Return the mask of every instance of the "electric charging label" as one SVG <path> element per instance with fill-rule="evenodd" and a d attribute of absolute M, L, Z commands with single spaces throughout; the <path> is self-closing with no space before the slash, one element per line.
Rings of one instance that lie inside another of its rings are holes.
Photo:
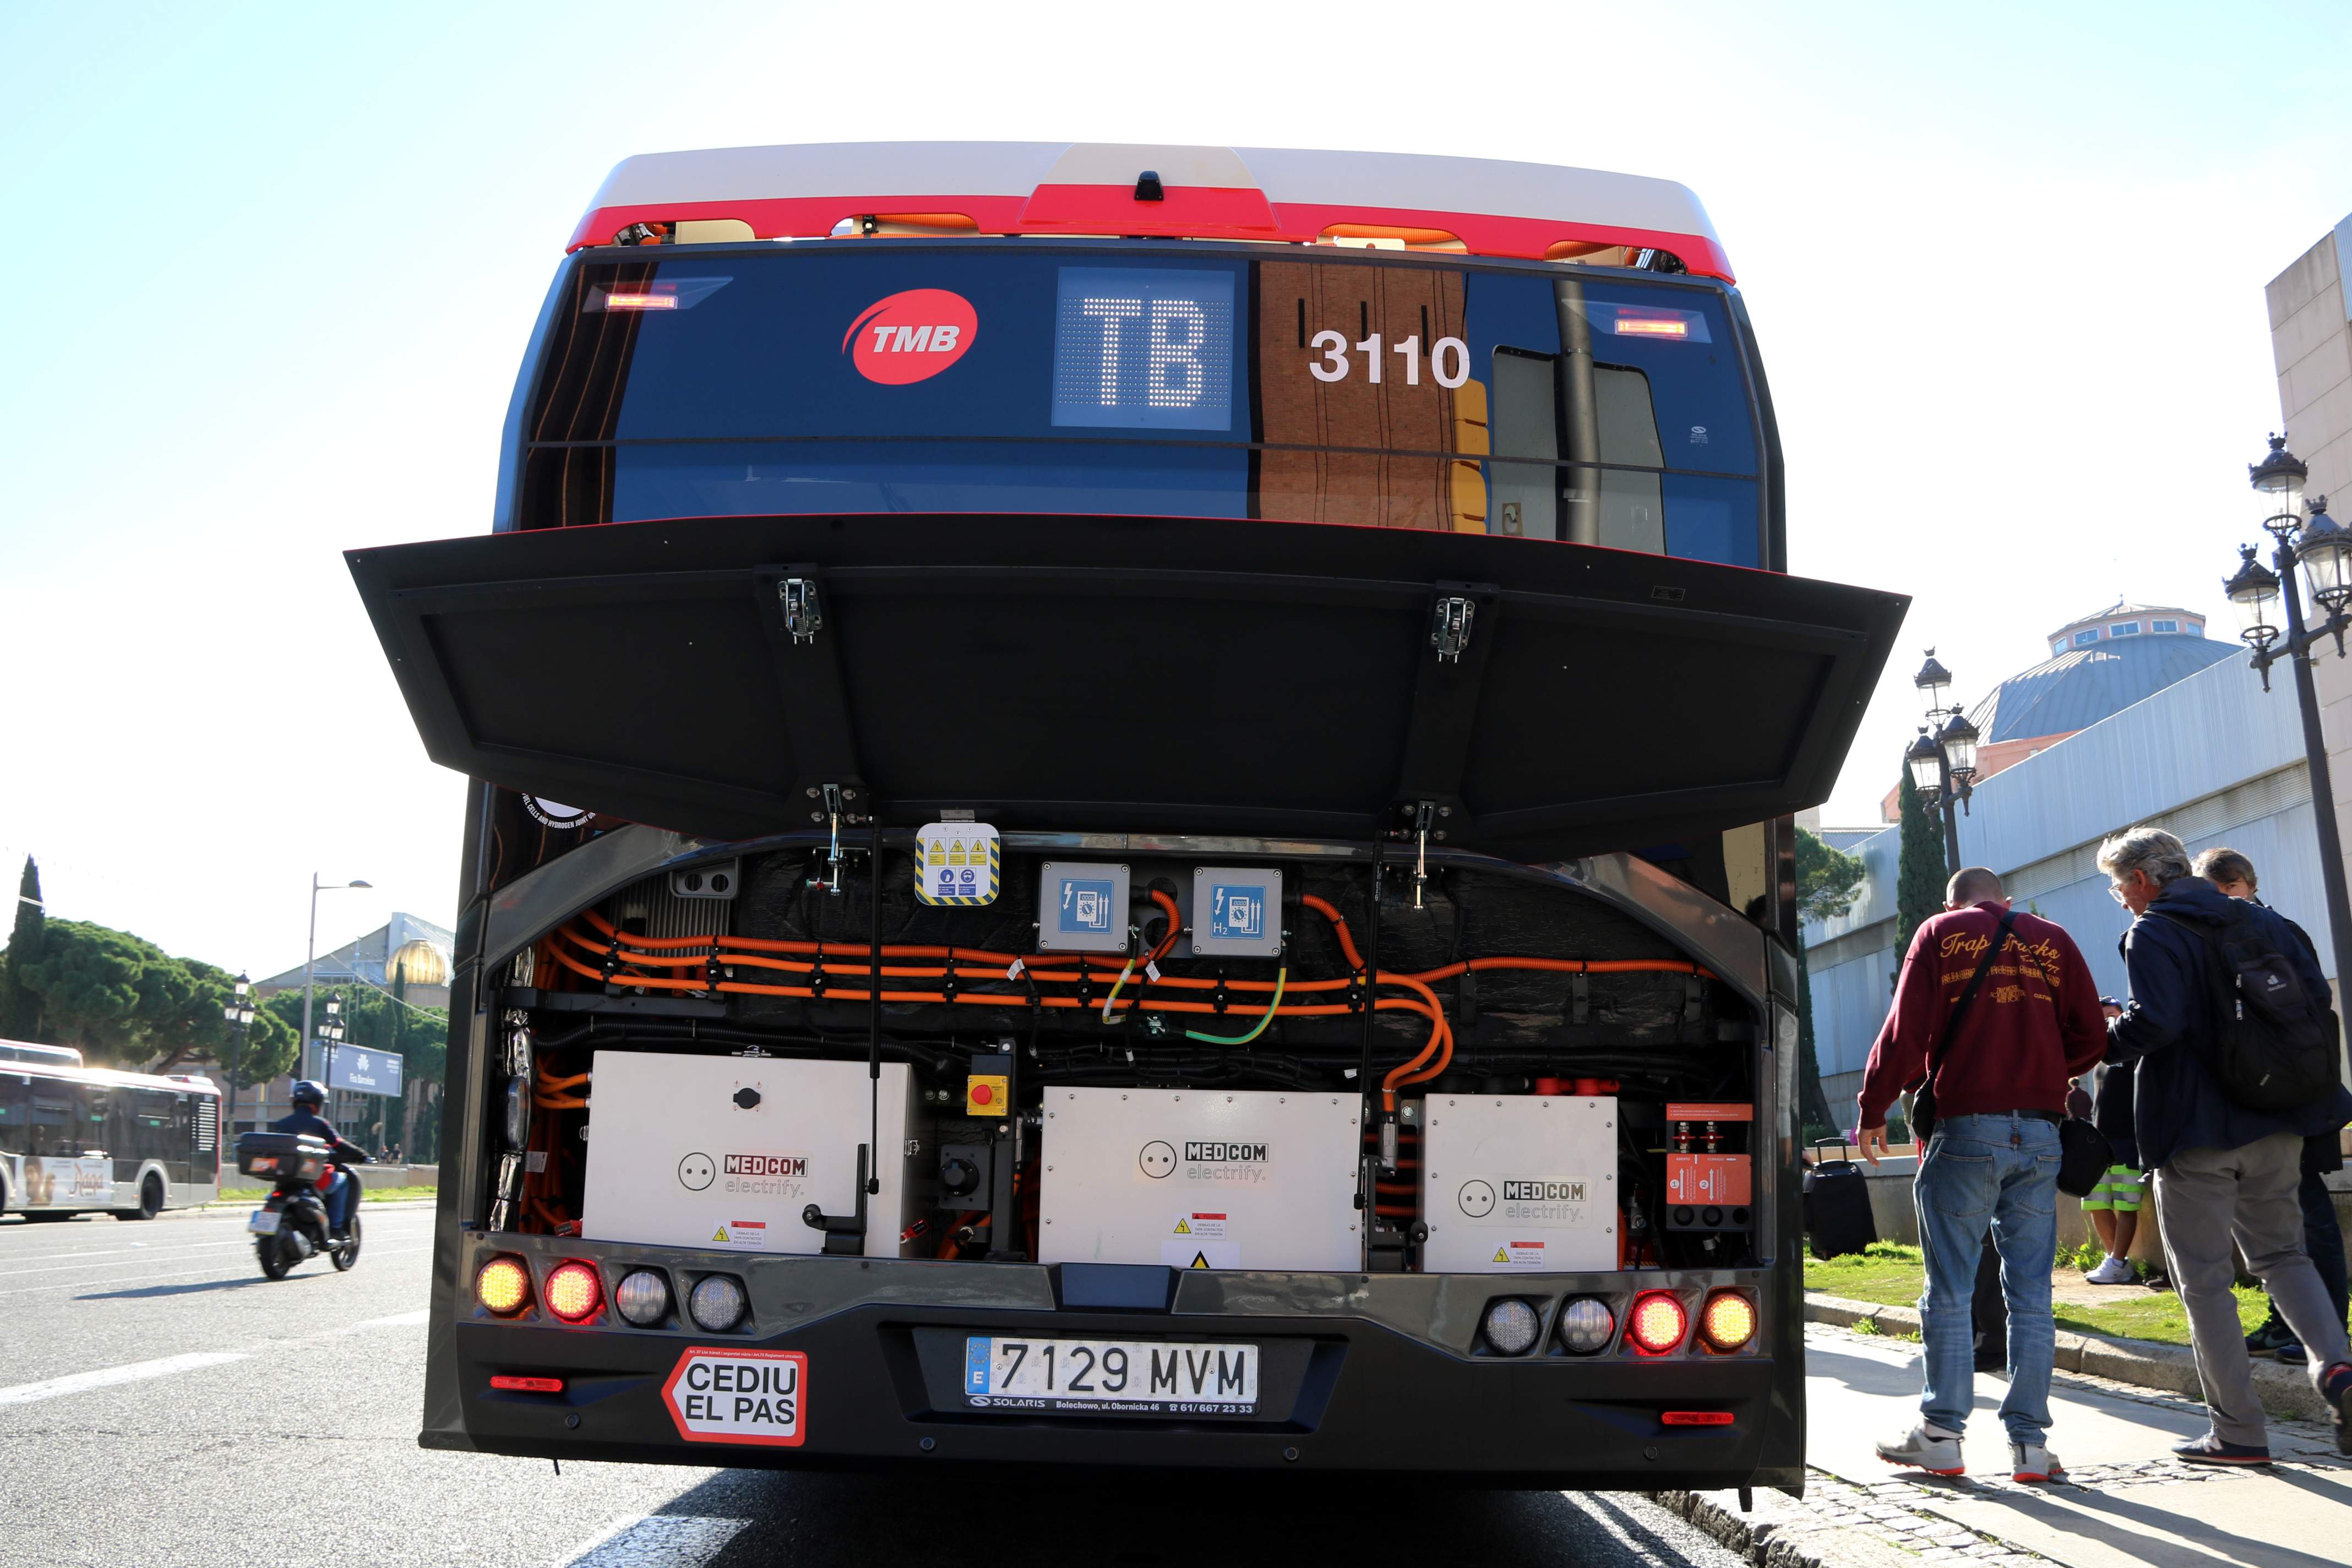
<path fill-rule="evenodd" d="M 807 1360 L 804 1352 L 698 1346 L 687 1348 L 663 1387 L 663 1396 L 680 1437 L 686 1441 L 799 1447 L 806 1438 Z"/>
<path fill-rule="evenodd" d="M 1258 885 L 1230 885 L 1219 883 L 1212 887 L 1211 937 L 1219 940 L 1262 939 L 1265 933 L 1265 890 Z"/>
<path fill-rule="evenodd" d="M 992 825 L 971 822 L 929 824 L 920 830 L 918 846 L 916 895 L 920 903 L 935 906 L 983 906 L 995 902 L 1001 887 L 1002 850 L 998 831 Z"/>

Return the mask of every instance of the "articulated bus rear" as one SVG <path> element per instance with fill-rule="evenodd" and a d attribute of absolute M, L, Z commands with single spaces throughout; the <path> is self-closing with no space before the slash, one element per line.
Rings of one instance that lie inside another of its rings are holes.
<path fill-rule="evenodd" d="M 1792 812 L 1825 795 L 1900 618 L 1900 598 L 1787 576 L 1778 443 L 1748 317 L 1696 201 L 1667 183 L 1522 164 L 1242 149 L 890 144 L 752 149 L 629 160 L 609 180 L 556 276 L 515 394 L 493 536 L 352 552 L 351 564 L 432 756 L 471 775 L 424 1444 L 508 1454 L 748 1465 L 1038 1464 L 1381 1473 L 1548 1487 L 1801 1484 Z"/>

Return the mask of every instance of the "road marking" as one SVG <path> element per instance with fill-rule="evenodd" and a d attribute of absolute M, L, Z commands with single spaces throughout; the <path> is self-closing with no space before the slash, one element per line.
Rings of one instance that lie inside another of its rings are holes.
<path fill-rule="evenodd" d="M 429 1322 L 430 1309 L 421 1309 L 414 1311 L 373 1319 L 351 1325 L 338 1332 L 354 1332 L 374 1328 L 420 1326 Z"/>
<path fill-rule="evenodd" d="M 172 1375 L 250 1358 L 248 1352 L 194 1352 L 78 1373 L 58 1378 L 0 1388 L 0 1405 L 26 1404 L 97 1388 Z"/>
<path fill-rule="evenodd" d="M 1621 1521 L 1633 1522 L 1628 1515 L 1596 1496 L 1569 1492 L 1559 1494 L 1596 1523 L 1633 1559 L 1647 1568 L 1669 1568 L 1666 1561 L 1658 1552 L 1637 1541 Z"/>
<path fill-rule="evenodd" d="M 747 1521 L 701 1516 L 625 1516 L 614 1521 L 607 1531 L 560 1560 L 560 1568 L 699 1568 L 712 1560 L 746 1526 Z"/>
<path fill-rule="evenodd" d="M 234 1275 L 221 1273 L 223 1265 L 211 1268 L 142 1276 L 137 1279 L 86 1279 L 9 1290 L 0 1290 L 0 1297 L 89 1288 L 141 1289 L 145 1281 L 191 1278 L 216 1274 L 225 1279 Z M 363 1250 L 361 1261 L 430 1252 L 432 1247 L 428 1246 L 399 1248 L 371 1248 Z M 256 1266 L 251 1276 L 257 1281 L 262 1279 Z"/>

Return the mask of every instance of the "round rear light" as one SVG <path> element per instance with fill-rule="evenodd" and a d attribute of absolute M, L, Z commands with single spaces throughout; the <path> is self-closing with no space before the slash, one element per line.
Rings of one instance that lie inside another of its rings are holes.
<path fill-rule="evenodd" d="M 1664 1354 L 1681 1343 L 1687 1327 L 1687 1312 L 1679 1299 L 1670 1293 L 1654 1292 L 1638 1297 L 1630 1314 L 1628 1334 L 1641 1350 L 1652 1354 Z"/>
<path fill-rule="evenodd" d="M 688 1296 L 688 1310 L 696 1324 L 708 1331 L 721 1332 L 733 1329 L 742 1319 L 747 1304 L 742 1287 L 731 1277 L 712 1274 L 698 1282 Z"/>
<path fill-rule="evenodd" d="M 600 1278 L 593 1265 L 575 1259 L 561 1264 L 549 1275 L 546 1285 L 546 1299 L 550 1310 L 562 1321 L 579 1323 L 593 1317 L 601 1306 L 603 1294 Z"/>
<path fill-rule="evenodd" d="M 530 1295 L 530 1277 L 520 1259 L 510 1256 L 499 1256 L 489 1260 L 478 1272 L 476 1289 L 478 1301 L 487 1310 L 499 1316 L 509 1316 L 520 1310 L 528 1302 Z"/>
<path fill-rule="evenodd" d="M 1608 1344 L 1615 1327 L 1613 1316 L 1607 1305 L 1596 1298 L 1585 1297 L 1570 1301 L 1561 1313 L 1558 1328 L 1558 1335 L 1562 1347 L 1572 1353 L 1589 1354 L 1602 1349 Z"/>
<path fill-rule="evenodd" d="M 1491 1347 L 1506 1355 L 1522 1355 L 1537 1342 L 1540 1331 L 1539 1317 L 1535 1309 L 1523 1300 L 1504 1298 L 1491 1303 L 1486 1312 L 1483 1323 L 1484 1334 Z"/>
<path fill-rule="evenodd" d="M 1748 1298 L 1734 1290 L 1719 1290 L 1709 1297 L 1703 1310 L 1699 1331 L 1708 1345 L 1718 1351 L 1730 1352 L 1744 1346 L 1754 1336 L 1758 1324 L 1756 1310 Z"/>
<path fill-rule="evenodd" d="M 640 1269 L 630 1272 L 622 1279 L 614 1293 L 614 1305 L 620 1315 L 634 1326 L 646 1327 L 656 1325 L 668 1314 L 670 1300 L 669 1289 L 664 1275 L 651 1270 Z"/>

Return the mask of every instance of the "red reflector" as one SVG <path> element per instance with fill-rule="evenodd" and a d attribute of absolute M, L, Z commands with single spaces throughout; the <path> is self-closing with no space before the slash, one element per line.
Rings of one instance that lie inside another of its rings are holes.
<path fill-rule="evenodd" d="M 490 1387 L 495 1390 L 556 1394 L 563 1391 L 564 1385 L 563 1379 L 551 1377 L 496 1374 L 489 1379 Z"/>
<path fill-rule="evenodd" d="M 1663 1424 L 1669 1426 L 1731 1426 L 1734 1421 L 1733 1413 L 1727 1411 L 1666 1411 L 1661 1416 Z"/>
<path fill-rule="evenodd" d="M 604 306 L 607 310 L 677 310 L 679 304 L 678 297 L 673 293 L 632 293 L 614 292 L 605 296 Z"/>

